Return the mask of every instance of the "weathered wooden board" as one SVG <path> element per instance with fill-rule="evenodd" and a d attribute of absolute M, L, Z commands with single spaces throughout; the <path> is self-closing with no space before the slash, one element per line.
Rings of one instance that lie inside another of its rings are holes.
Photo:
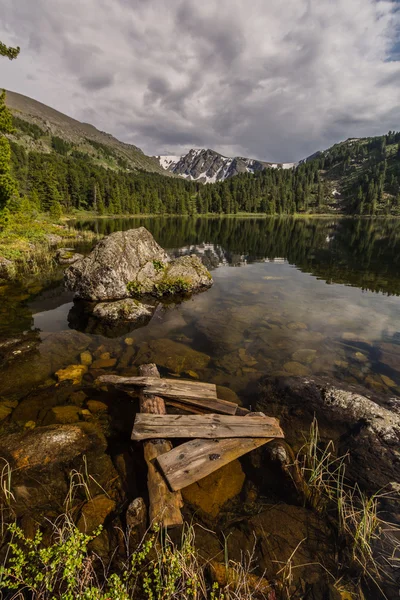
<path fill-rule="evenodd" d="M 246 417 L 226 415 L 159 415 L 137 414 L 132 434 L 132 439 L 136 440 L 164 438 L 244 438 L 248 437 L 263 438 L 283 438 L 284 436 L 277 420 L 272 417 L 260 416 Z"/>
<path fill-rule="evenodd" d="M 239 457 L 271 441 L 269 438 L 229 438 L 231 439 L 209 440 L 199 439 L 191 440 L 158 457 L 156 461 L 157 465 L 167 481 L 171 490 L 177 491 L 201 479 Z"/>
<path fill-rule="evenodd" d="M 182 515 L 180 509 L 183 505 L 183 501 L 180 492 L 171 492 L 161 474 L 156 467 L 154 461 L 164 453 L 168 453 L 172 448 L 171 441 L 164 439 L 156 439 L 144 441 L 144 456 L 148 469 L 148 480 L 147 478 L 149 497 L 149 518 L 151 526 L 160 523 L 165 527 L 171 527 L 180 526 L 183 522 Z M 145 413 L 165 415 L 166 411 L 165 405 L 163 399 L 157 396 L 149 395 L 145 395 L 142 390 L 140 394 L 140 410 Z M 156 378 L 160 376 L 156 364 L 148 364 L 140 366 L 140 370 L 143 375 L 151 375 Z"/>
<path fill-rule="evenodd" d="M 211 384 L 184 380 L 166 379 L 159 379 L 152 377 L 122 377 L 114 375 L 104 375 L 97 378 L 99 383 L 113 384 L 122 389 L 130 390 L 134 387 L 142 387 L 145 394 L 151 394 L 177 400 L 183 403 L 206 408 L 212 412 L 233 415 L 237 412 L 238 404 L 217 398 L 216 384 Z"/>

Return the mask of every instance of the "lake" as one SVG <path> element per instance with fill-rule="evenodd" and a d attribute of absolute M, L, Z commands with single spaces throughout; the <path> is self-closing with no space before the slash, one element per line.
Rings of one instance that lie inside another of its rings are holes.
<path fill-rule="evenodd" d="M 266 375 L 310 375 L 327 376 L 353 383 L 361 383 L 376 391 L 389 392 L 400 386 L 400 368 L 393 359 L 400 342 L 400 220 L 313 219 L 277 218 L 261 219 L 245 218 L 129 218 L 75 222 L 77 229 L 91 229 L 101 234 L 145 225 L 170 255 L 198 254 L 213 274 L 214 284 L 210 290 L 179 303 L 159 306 L 149 325 L 133 331 L 125 330 L 107 337 L 96 331 L 91 332 L 91 351 L 104 344 L 116 360 L 115 371 L 124 371 L 147 360 L 157 362 L 163 373 L 196 378 L 229 386 L 247 402 L 246 397 L 254 394 L 259 380 Z M 53 333 L 81 326 L 75 317 L 72 294 L 63 289 L 61 268 L 46 286 L 36 280 L 24 285 L 5 285 L 0 288 L 3 300 L 0 316 L 0 334 L 4 339 L 32 330 L 41 345 Z M 126 349 L 125 338 L 133 338 L 134 352 L 128 362 L 122 358 Z M 7 395 L 7 371 L 5 366 L 0 393 Z M 58 360 L 57 367 L 69 365 L 73 353 L 69 347 L 65 362 Z M 49 380 L 54 376 L 48 368 L 43 370 Z M 28 392 L 31 381 L 28 375 L 24 392 Z M 20 383 L 23 387 L 24 374 L 20 373 Z M 90 371 L 84 378 L 91 383 Z"/>

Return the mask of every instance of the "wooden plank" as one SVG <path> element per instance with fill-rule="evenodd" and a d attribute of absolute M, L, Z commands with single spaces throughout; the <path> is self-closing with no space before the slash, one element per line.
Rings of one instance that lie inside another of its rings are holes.
<path fill-rule="evenodd" d="M 157 395 L 170 399 L 176 400 L 183 403 L 205 408 L 215 413 L 234 415 L 238 408 L 238 404 L 217 398 L 216 385 L 191 381 L 170 379 L 159 379 L 151 377 L 122 377 L 114 375 L 102 375 L 96 381 L 101 384 L 110 384 L 115 385 L 119 388 L 128 391 L 135 387 L 140 387 L 144 388 L 143 393 Z"/>
<path fill-rule="evenodd" d="M 157 414 L 151 415 L 137 413 L 131 439 L 138 440 L 164 438 L 243 438 L 247 437 L 264 438 L 283 438 L 284 436 L 277 420 L 272 417 L 260 416 L 246 417 L 226 415 L 163 415 Z"/>
<path fill-rule="evenodd" d="M 171 490 L 177 491 L 199 480 L 239 457 L 271 441 L 269 438 L 229 438 L 231 439 L 209 440 L 199 439 L 191 440 L 158 457 L 156 461 Z"/>
<path fill-rule="evenodd" d="M 151 527 L 161 523 L 163 527 L 171 527 L 180 526 L 183 522 L 182 514 L 180 510 L 183 505 L 183 501 L 180 492 L 171 492 L 161 474 L 156 468 L 154 460 L 173 449 L 170 440 L 159 439 L 144 441 L 144 456 L 148 469 L 148 476 L 147 480 L 149 496 L 149 518 Z M 145 394 L 141 390 L 140 397 L 140 410 L 145 413 L 161 415 L 165 415 L 166 411 L 165 405 L 163 399 L 159 397 Z M 144 375 L 151 375 L 156 378 L 160 376 L 157 368 L 155 364 L 149 364 L 140 366 L 140 372 Z"/>

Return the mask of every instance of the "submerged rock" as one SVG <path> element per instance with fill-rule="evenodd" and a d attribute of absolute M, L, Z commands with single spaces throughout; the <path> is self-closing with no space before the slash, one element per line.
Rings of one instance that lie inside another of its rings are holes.
<path fill-rule="evenodd" d="M 211 275 L 196 256 L 180 257 L 173 262 L 144 227 L 135 229 L 113 233 L 99 242 L 88 256 L 72 265 L 66 270 L 65 277 L 67 287 L 75 292 L 77 298 L 95 301 L 117 300 L 149 294 L 159 296 L 192 292 L 207 288 L 212 285 Z"/>
<path fill-rule="evenodd" d="M 72 381 L 73 384 L 80 384 L 84 375 L 88 369 L 87 365 L 79 364 L 68 365 L 65 369 L 58 370 L 55 374 L 59 382 L 66 381 Z"/>
<path fill-rule="evenodd" d="M 56 258 L 59 264 L 66 265 L 72 264 L 84 258 L 83 254 L 76 253 L 73 248 L 59 248 L 56 253 Z"/>
<path fill-rule="evenodd" d="M 93 310 L 93 317 L 109 323 L 128 322 L 132 322 L 137 325 L 141 324 L 146 324 L 153 315 L 156 306 L 149 304 L 145 304 L 131 298 L 125 298 L 125 299 L 112 302 L 104 302 L 97 304 Z"/>
<path fill-rule="evenodd" d="M 226 537 L 229 559 L 240 561 L 242 556 L 252 553 L 257 542 L 257 562 L 260 570 L 268 580 L 274 580 L 285 564 L 290 565 L 292 576 L 291 584 L 300 592 L 304 584 L 311 584 L 324 577 L 324 566 L 333 569 L 335 552 L 334 541 L 325 520 L 306 508 L 284 504 L 269 506 L 257 515 L 241 522 L 239 527 L 232 527 Z M 311 598 L 328 598 L 328 595 L 322 594 Z M 290 597 L 305 597 L 303 593 L 298 596 L 294 594 Z"/>
<path fill-rule="evenodd" d="M 85 479 L 89 494 L 93 497 L 97 495 L 100 489 L 113 500 L 118 500 L 121 488 L 120 481 L 110 458 L 106 453 L 107 447 L 106 438 L 96 426 L 90 423 L 77 423 L 65 425 L 48 425 L 23 432 L 0 437 L 1 456 L 9 462 L 13 472 L 11 490 L 15 498 L 13 505 L 17 518 L 28 514 L 41 523 L 46 520 L 46 515 L 54 515 L 54 506 L 63 506 L 69 488 L 71 472 L 89 473 L 91 477 Z M 86 499 L 84 489 L 77 486 L 75 490 L 78 504 Z"/>
<path fill-rule="evenodd" d="M 160 339 L 142 343 L 135 359 L 137 364 L 154 363 L 158 366 L 163 367 L 174 373 L 182 373 L 192 370 L 196 371 L 200 369 L 206 368 L 210 361 L 210 356 L 195 350 L 183 344 L 167 339 Z"/>
<path fill-rule="evenodd" d="M 245 475 L 239 461 L 235 460 L 193 484 L 183 489 L 182 493 L 184 500 L 203 513 L 204 516 L 213 518 L 217 517 L 221 509 L 227 501 L 232 499 L 241 492 L 245 479 Z"/>
<path fill-rule="evenodd" d="M 322 441 L 334 440 L 338 455 L 344 455 L 349 450 L 350 460 L 346 468 L 347 475 L 369 493 L 374 493 L 391 482 L 400 480 L 400 465 L 398 449 L 400 444 L 400 415 L 396 410 L 400 399 L 377 395 L 364 387 L 347 385 L 322 378 L 277 377 L 265 380 L 263 387 L 263 398 L 258 404 L 258 409 L 270 415 L 279 417 L 288 442 L 295 448 L 301 446 L 304 442 L 301 432 L 306 435 L 315 414 L 317 420 Z"/>
<path fill-rule="evenodd" d="M 0 379 L 0 396 L 6 396 L 12 394 L 19 396 L 32 390 L 32 388 L 48 379 L 58 370 L 73 362 L 90 344 L 90 338 L 82 333 L 76 331 L 68 330 L 54 333 L 48 336 L 39 344 L 39 340 L 30 342 L 29 352 L 17 355 L 10 365 L 4 370 Z"/>

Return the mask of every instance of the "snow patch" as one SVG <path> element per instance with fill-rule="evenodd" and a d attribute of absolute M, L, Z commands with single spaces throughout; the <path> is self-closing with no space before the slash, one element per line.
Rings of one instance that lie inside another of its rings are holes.
<path fill-rule="evenodd" d="M 182 156 L 170 155 L 166 155 L 162 156 L 158 156 L 156 157 L 159 161 L 160 165 L 165 169 L 168 170 L 172 167 L 174 166 L 181 160 Z"/>

